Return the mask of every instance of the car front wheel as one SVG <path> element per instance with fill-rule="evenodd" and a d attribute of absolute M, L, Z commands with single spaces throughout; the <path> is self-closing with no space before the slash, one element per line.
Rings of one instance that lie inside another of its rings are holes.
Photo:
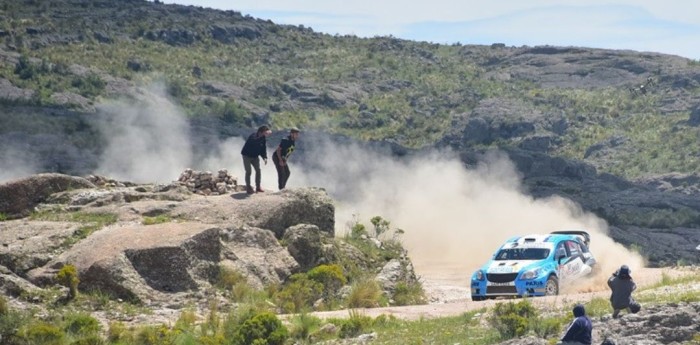
<path fill-rule="evenodd" d="M 550 276 L 547 281 L 545 287 L 545 295 L 549 296 L 558 295 L 559 290 L 558 281 L 557 277 L 553 276 Z"/>

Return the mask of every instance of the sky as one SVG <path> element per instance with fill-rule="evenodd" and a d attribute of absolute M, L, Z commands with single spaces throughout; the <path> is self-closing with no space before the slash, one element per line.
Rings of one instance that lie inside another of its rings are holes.
<path fill-rule="evenodd" d="M 391 35 L 398 38 L 448 44 L 482 44 L 503 43 L 509 46 L 532 46 L 541 45 L 572 46 L 657 52 L 673 54 L 700 61 L 700 0 L 588 0 L 584 1 L 548 0 L 499 0 L 485 1 L 463 0 L 433 0 L 429 1 L 405 0 L 237 0 L 165 0 L 164 3 L 174 3 L 237 11 L 262 19 L 269 19 L 278 24 L 302 25 L 324 33 L 370 37 Z"/>

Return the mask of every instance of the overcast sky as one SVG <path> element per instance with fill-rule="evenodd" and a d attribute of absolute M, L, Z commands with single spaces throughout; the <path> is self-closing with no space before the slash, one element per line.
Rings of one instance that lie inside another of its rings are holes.
<path fill-rule="evenodd" d="M 538 45 L 576 46 L 658 52 L 678 55 L 700 60 L 700 0 L 593 0 L 577 1 L 555 0 L 433 0 L 429 1 L 405 0 L 165 0 L 165 2 L 239 11 L 257 18 L 269 19 L 278 24 L 304 25 L 317 31 L 332 34 L 352 34 L 363 37 L 392 35 L 399 38 L 444 43 L 480 44 L 503 43 L 509 46 Z"/>

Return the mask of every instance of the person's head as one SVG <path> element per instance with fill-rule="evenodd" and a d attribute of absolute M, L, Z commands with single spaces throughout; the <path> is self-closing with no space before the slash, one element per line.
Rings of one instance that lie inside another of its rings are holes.
<path fill-rule="evenodd" d="M 267 137 L 268 136 L 272 134 L 272 132 L 269 128 L 269 127 L 265 125 L 258 127 L 257 134 L 258 136 L 263 135 Z"/>
<path fill-rule="evenodd" d="M 577 304 L 573 309 L 573 315 L 576 317 L 584 316 L 585 314 L 585 309 L 583 305 L 581 304 Z"/>
<path fill-rule="evenodd" d="M 290 138 L 291 136 L 292 140 L 296 140 L 298 137 L 300 133 L 300 130 L 298 128 L 294 127 L 293 126 L 290 130 Z"/>
<path fill-rule="evenodd" d="M 619 276 L 622 278 L 629 278 L 631 273 L 631 271 L 627 265 L 622 265 L 619 270 Z"/>

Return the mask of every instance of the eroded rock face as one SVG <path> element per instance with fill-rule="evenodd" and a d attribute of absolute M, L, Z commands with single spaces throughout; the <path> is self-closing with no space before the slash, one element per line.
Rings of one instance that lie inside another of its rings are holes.
<path fill-rule="evenodd" d="M 42 266 L 63 251 L 63 242 L 74 234 L 82 224 L 69 222 L 52 222 L 44 221 L 28 222 L 24 220 L 14 220 L 10 221 L 0 222 L 0 265 L 5 266 L 18 276 L 26 276 L 26 272 L 34 268 Z"/>
<path fill-rule="evenodd" d="M 222 238 L 224 245 L 223 260 L 222 264 L 227 265 L 246 275 L 249 283 L 256 287 L 261 288 L 266 285 L 282 283 L 288 277 L 299 270 L 299 265 L 285 248 L 281 246 L 271 231 L 253 227 L 245 226 L 243 227 L 229 228 L 224 230 Z"/>
<path fill-rule="evenodd" d="M 26 216 L 32 211 L 34 207 L 45 200 L 51 194 L 72 189 L 94 188 L 95 186 L 84 178 L 53 173 L 47 174 L 40 174 L 2 184 L 0 184 L 0 212 L 11 218 Z"/>

